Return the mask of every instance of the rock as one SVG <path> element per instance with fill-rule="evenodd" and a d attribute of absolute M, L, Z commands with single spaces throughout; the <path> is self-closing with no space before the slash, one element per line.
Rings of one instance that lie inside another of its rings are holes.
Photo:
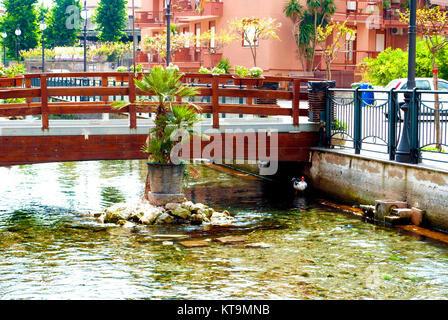
<path fill-rule="evenodd" d="M 188 241 L 184 241 L 178 242 L 183 246 L 188 248 L 199 247 L 205 247 L 210 246 L 210 243 L 202 240 L 186 240 Z"/>
<path fill-rule="evenodd" d="M 208 219 L 210 218 L 215 211 L 211 208 L 202 208 L 197 211 L 197 213 L 202 215 L 206 217 Z"/>
<path fill-rule="evenodd" d="M 183 207 L 179 207 L 172 211 L 171 212 L 172 215 L 182 219 L 186 219 L 190 217 L 191 216 L 191 212 L 187 209 Z"/>
<path fill-rule="evenodd" d="M 132 228 L 136 225 L 134 223 L 127 221 L 122 225 L 122 227 L 127 228 Z"/>
<path fill-rule="evenodd" d="M 188 238 L 188 235 L 178 234 L 154 234 L 156 235 L 152 235 L 152 239 L 153 237 L 156 241 L 159 240 L 180 240 Z"/>
<path fill-rule="evenodd" d="M 162 245 L 166 246 L 170 246 L 174 244 L 172 241 L 164 241 L 163 240 Z"/>
<path fill-rule="evenodd" d="M 182 208 L 184 208 L 188 210 L 192 210 L 193 206 L 194 208 L 194 203 L 190 201 L 186 201 L 181 204 Z"/>
<path fill-rule="evenodd" d="M 162 210 L 160 208 L 156 207 L 152 207 L 145 211 L 143 216 L 140 217 L 139 222 L 143 224 L 149 225 L 154 223 L 158 216 L 162 214 Z"/>
<path fill-rule="evenodd" d="M 202 210 L 202 211 L 210 209 L 207 206 L 201 203 L 196 203 L 198 204 L 194 204 L 190 206 L 189 207 L 188 209 L 193 213 L 197 213 Z"/>
<path fill-rule="evenodd" d="M 156 218 L 155 223 L 156 224 L 171 224 L 175 222 L 174 218 L 169 214 L 165 212 L 163 212 Z"/>
<path fill-rule="evenodd" d="M 272 245 L 266 243 L 260 242 L 256 243 L 247 244 L 246 243 L 245 248 L 260 248 L 262 249 L 272 247 Z"/>
<path fill-rule="evenodd" d="M 191 222 L 194 224 L 202 224 L 202 223 L 206 217 L 204 215 L 198 214 L 192 214 L 190 218 L 191 218 Z"/>
<path fill-rule="evenodd" d="M 168 203 L 165 205 L 165 209 L 168 210 L 172 211 L 181 206 L 181 204 L 179 203 Z"/>
<path fill-rule="evenodd" d="M 116 223 L 119 225 L 123 226 L 128 222 L 126 220 L 122 219 L 118 220 Z"/>
<path fill-rule="evenodd" d="M 126 203 L 117 203 L 106 209 L 105 212 L 104 222 L 107 223 L 116 223 L 120 220 L 127 220 L 133 208 L 130 205 Z"/>
<path fill-rule="evenodd" d="M 227 236 L 227 237 L 216 238 L 215 241 L 216 241 L 222 244 L 231 244 L 245 242 L 248 240 L 246 238 L 240 237 Z"/>

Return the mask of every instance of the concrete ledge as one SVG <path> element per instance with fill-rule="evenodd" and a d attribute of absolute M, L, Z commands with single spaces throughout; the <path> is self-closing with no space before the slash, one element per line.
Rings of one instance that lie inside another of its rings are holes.
<path fill-rule="evenodd" d="M 448 172 L 445 170 L 426 167 L 419 165 L 402 164 L 393 161 L 372 159 L 364 156 L 348 154 L 328 149 L 312 148 L 312 166 L 310 170 L 310 182 L 315 189 L 320 190 L 340 200 L 354 203 L 373 204 L 379 199 L 388 199 L 398 201 L 406 201 L 410 207 L 420 208 L 426 211 L 425 219 L 422 223 L 428 227 L 448 231 Z"/>
<path fill-rule="evenodd" d="M 137 121 L 137 129 L 129 129 L 129 120 L 125 119 L 119 120 L 50 120 L 49 125 L 49 130 L 41 131 L 42 124 L 40 120 L 32 119 L 34 120 L 0 120 L 0 136 L 71 136 L 78 135 L 82 136 L 89 135 L 132 135 L 147 134 L 149 129 L 154 126 L 153 120 L 146 119 Z M 308 132 L 315 132 L 319 130 L 319 123 L 315 123 L 309 122 L 305 119 L 301 119 L 299 126 L 294 126 L 291 119 L 271 118 L 248 119 L 230 118 L 228 119 L 224 118 L 220 120 L 219 132 L 225 132 L 225 130 L 234 130 L 238 129 L 244 131 L 249 130 L 275 130 L 278 132 L 295 133 Z M 212 120 L 206 119 L 197 126 L 203 132 L 212 128 Z"/>

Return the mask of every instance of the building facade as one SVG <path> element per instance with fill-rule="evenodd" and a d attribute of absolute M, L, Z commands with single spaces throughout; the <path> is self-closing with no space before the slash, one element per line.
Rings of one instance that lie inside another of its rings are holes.
<path fill-rule="evenodd" d="M 280 39 L 259 40 L 257 66 L 262 68 L 267 75 L 289 75 L 304 74 L 294 39 L 293 31 L 293 22 L 284 15 L 283 8 L 289 0 L 172 0 L 172 21 L 179 26 L 180 32 L 198 35 L 208 30 L 218 33 L 222 30 L 228 28 L 229 21 L 234 18 L 249 17 L 272 17 L 282 24 L 277 33 Z M 387 47 L 406 49 L 408 37 L 407 25 L 400 21 L 400 14 L 396 11 L 406 11 L 409 2 L 405 0 L 377 1 L 373 0 L 350 1 L 346 0 L 335 0 L 336 12 L 332 18 L 336 21 L 347 21 L 347 25 L 356 30 L 356 37 L 344 40 L 335 62 L 332 67 L 335 77 L 345 77 L 344 82 L 351 82 L 360 80 L 360 75 L 356 66 L 366 57 L 375 57 Z M 136 10 L 136 25 L 141 31 L 142 37 L 163 33 L 166 29 L 165 6 L 165 0 L 141 0 L 140 9 Z M 210 60 L 200 47 L 193 43 L 182 49 L 174 55 L 174 62 L 187 71 L 197 71 L 200 66 L 210 67 Z M 246 47 L 242 41 L 235 40 L 214 54 L 212 61 L 212 67 L 222 57 L 229 58 L 231 65 L 243 65 L 249 67 L 253 66 L 250 48 Z M 140 62 L 148 66 L 162 62 L 159 57 L 144 53 L 140 55 Z M 314 70 L 325 70 L 325 66 L 318 51 L 314 64 Z M 429 1 L 417 0 L 420 7 Z"/>

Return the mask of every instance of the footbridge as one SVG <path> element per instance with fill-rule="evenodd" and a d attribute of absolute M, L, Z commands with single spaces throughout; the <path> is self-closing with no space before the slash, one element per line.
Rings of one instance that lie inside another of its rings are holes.
<path fill-rule="evenodd" d="M 154 124 L 152 119 L 157 105 L 151 102 L 135 103 L 140 96 L 148 95 L 137 88 L 134 82 L 141 74 L 111 72 L 107 73 L 77 73 L 26 74 L 21 87 L 0 88 L 0 99 L 7 99 L 0 107 L 0 166 L 48 162 L 123 159 L 144 159 L 148 156 L 140 150 L 146 140 L 148 131 Z M 182 151 L 183 158 L 218 158 L 234 160 L 264 160 L 275 155 L 279 161 L 309 162 L 310 148 L 318 145 L 320 124 L 308 121 L 307 93 L 304 87 L 310 79 L 285 77 L 264 77 L 264 84 L 259 83 L 253 84 L 235 80 L 229 75 L 218 75 L 187 73 L 182 79 L 186 84 L 199 87 L 199 95 L 190 101 L 200 106 L 204 118 L 198 128 L 211 139 L 191 139 L 190 143 L 192 152 L 187 155 Z M 127 100 L 131 102 L 128 107 L 118 110 L 112 108 L 112 101 Z M 74 79 L 82 79 L 81 85 L 74 85 Z"/>

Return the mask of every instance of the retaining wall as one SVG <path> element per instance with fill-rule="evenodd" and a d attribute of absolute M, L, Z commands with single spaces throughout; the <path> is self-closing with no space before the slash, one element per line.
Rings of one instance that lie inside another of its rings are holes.
<path fill-rule="evenodd" d="M 368 204 L 374 204 L 375 200 L 383 199 L 407 201 L 410 206 L 417 207 L 426 211 L 424 225 L 431 228 L 448 231 L 448 171 L 417 165 L 403 164 L 385 160 L 375 160 L 359 155 L 345 154 L 331 150 L 316 148 L 312 149 L 312 165 L 309 172 L 311 186 L 328 194 L 337 199 L 351 203 Z"/>

